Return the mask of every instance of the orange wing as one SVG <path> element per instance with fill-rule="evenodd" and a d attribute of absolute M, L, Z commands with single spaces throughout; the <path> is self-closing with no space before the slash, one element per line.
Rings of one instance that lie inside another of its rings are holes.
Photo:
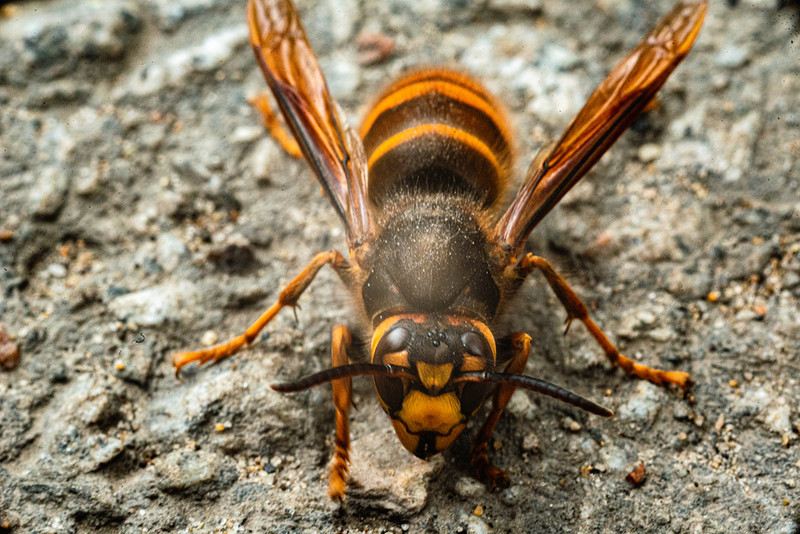
<path fill-rule="evenodd" d="M 305 158 L 314 171 L 328 197 L 345 225 L 350 248 L 357 247 L 370 229 L 366 201 L 367 167 L 362 144 L 358 134 L 347 125 L 339 108 L 331 96 L 315 55 L 308 41 L 297 12 L 290 0 L 248 0 L 248 18 L 251 44 L 266 81 L 274 95 L 279 107 Z"/>
<path fill-rule="evenodd" d="M 680 2 L 601 83 L 549 153 L 545 152 L 536 158 L 527 171 L 525 180 L 517 196 L 498 223 L 495 232 L 496 239 L 511 245 L 515 256 L 520 253 L 530 232 L 573 186 L 583 177 L 644 109 L 675 68 L 690 50 L 700 30 L 707 8 L 707 0 L 697 3 Z"/>

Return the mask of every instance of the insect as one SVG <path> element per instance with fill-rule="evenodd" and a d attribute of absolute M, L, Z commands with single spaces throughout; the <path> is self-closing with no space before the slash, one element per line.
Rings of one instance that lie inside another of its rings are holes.
<path fill-rule="evenodd" d="M 191 362 L 218 361 L 249 345 L 281 309 L 294 306 L 323 265 L 333 267 L 360 307 L 364 343 L 357 343 L 347 325 L 332 327 L 332 368 L 292 382 L 273 385 L 275 390 L 289 393 L 332 381 L 336 418 L 336 435 L 328 493 L 336 501 L 344 498 L 349 459 L 348 409 L 352 403 L 352 376 L 372 375 L 380 402 L 404 447 L 423 459 L 450 447 L 489 396 L 493 404 L 471 450 L 471 465 L 491 488 L 507 486 L 508 476 L 488 460 L 488 444 L 498 419 L 517 387 L 539 392 L 603 417 L 613 415 L 610 410 L 550 383 L 524 375 L 532 340 L 526 333 L 501 333 L 498 319 L 510 306 L 529 273 L 539 270 L 567 312 L 567 322 L 581 320 L 612 363 L 632 375 L 660 385 L 670 383 L 684 388 L 691 384 L 688 373 L 649 368 L 623 356 L 589 316 L 586 306 L 547 260 L 525 251 L 526 238 L 537 224 L 590 169 L 642 111 L 690 49 L 703 22 L 708 2 L 679 3 L 602 82 L 556 143 L 544 148 L 531 164 L 515 198 L 504 210 L 500 203 L 512 169 L 511 134 L 503 108 L 483 86 L 466 74 L 443 68 L 413 70 L 390 85 L 375 101 L 359 132 L 349 126 L 332 98 L 294 6 L 287 0 L 250 0 L 247 7 L 251 42 L 256 59 L 292 135 L 281 128 L 264 97 L 255 102 L 276 138 L 289 152 L 304 155 L 345 228 L 349 254 L 322 251 L 280 294 L 278 300 L 245 333 L 210 349 L 173 355 L 176 371 Z"/>

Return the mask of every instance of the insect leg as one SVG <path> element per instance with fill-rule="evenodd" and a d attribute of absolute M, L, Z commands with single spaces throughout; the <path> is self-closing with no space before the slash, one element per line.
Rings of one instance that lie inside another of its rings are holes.
<path fill-rule="evenodd" d="M 471 455 L 471 466 L 476 472 L 479 478 L 486 480 L 491 489 L 508 487 L 509 479 L 506 473 L 489 462 L 488 455 L 488 443 L 494 429 L 503 411 L 517 388 L 511 385 L 499 385 L 494 394 L 492 408 L 487 419 L 476 436 Z M 511 359 L 504 372 L 511 374 L 523 374 L 529 357 L 531 337 L 526 334 L 518 332 L 511 335 Z"/>
<path fill-rule="evenodd" d="M 330 468 L 330 476 L 328 492 L 331 499 L 340 501 L 344 498 L 346 483 L 346 479 L 349 469 L 349 452 L 350 440 L 348 414 L 352 401 L 352 377 L 332 380 L 333 390 L 333 396 L 336 413 L 336 426 L 335 449 Z M 351 332 L 346 326 L 338 325 L 333 327 L 332 340 L 332 366 L 336 367 L 349 364 L 349 358 L 347 352 L 352 340 Z"/>
<path fill-rule="evenodd" d="M 297 276 L 290 283 L 280 294 L 277 302 L 270 307 L 266 312 L 241 335 L 233 338 L 225 343 L 206 349 L 198 351 L 179 353 L 172 356 L 174 366 L 177 374 L 183 366 L 195 361 L 201 365 L 212 360 L 216 362 L 233 354 L 246 344 L 249 345 L 283 307 L 296 307 L 298 299 L 310 284 L 323 265 L 330 264 L 338 272 L 346 263 L 341 254 L 334 250 L 329 252 L 320 253 L 316 255 L 308 266 Z"/>
<path fill-rule="evenodd" d="M 692 383 L 688 373 L 677 371 L 665 371 L 641 365 L 622 355 L 590 317 L 587 308 L 574 291 L 546 259 L 528 253 L 519 263 L 520 274 L 524 277 L 535 269 L 539 269 L 567 312 L 567 324 L 575 319 L 580 320 L 605 352 L 611 363 L 620 367 L 627 373 L 659 385 L 667 383 L 675 384 L 685 389 Z"/>
<path fill-rule="evenodd" d="M 268 97 L 266 93 L 262 93 L 250 100 L 251 105 L 255 107 L 262 115 L 264 125 L 268 130 L 270 134 L 290 156 L 299 159 L 302 157 L 302 153 L 296 140 L 283 124 L 280 119 L 273 111 Z"/>

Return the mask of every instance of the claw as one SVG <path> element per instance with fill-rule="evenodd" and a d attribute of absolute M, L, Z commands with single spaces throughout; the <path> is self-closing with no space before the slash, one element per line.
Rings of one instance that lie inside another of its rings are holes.
<path fill-rule="evenodd" d="M 485 452 L 478 452 L 473 457 L 471 464 L 476 473 L 476 475 L 479 479 L 484 481 L 491 491 L 498 489 L 504 489 L 508 487 L 510 483 L 510 479 L 504 471 L 490 463 Z"/>
<path fill-rule="evenodd" d="M 567 335 L 571 326 L 572 322 L 575 318 L 571 316 L 568 316 L 565 320 L 565 326 L 563 334 L 565 336 Z"/>

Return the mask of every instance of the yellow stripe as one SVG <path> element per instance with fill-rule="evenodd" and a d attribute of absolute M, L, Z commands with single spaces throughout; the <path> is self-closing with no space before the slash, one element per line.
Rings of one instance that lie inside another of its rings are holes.
<path fill-rule="evenodd" d="M 502 176 L 501 168 L 496 157 L 483 141 L 464 131 L 445 124 L 424 124 L 401 132 L 391 137 L 379 145 L 371 155 L 368 162 L 368 171 L 374 163 L 391 150 L 404 143 L 421 137 L 425 135 L 432 134 L 451 138 L 479 152 L 495 169 L 498 176 Z"/>
<path fill-rule="evenodd" d="M 431 81 L 423 80 L 403 87 L 389 94 L 378 102 L 366 118 L 361 128 L 362 137 L 366 135 L 374 123 L 381 114 L 397 106 L 432 92 L 463 103 L 480 111 L 490 118 L 495 124 L 508 143 L 509 136 L 505 122 L 494 106 L 471 88 L 466 88 L 448 81 Z"/>
<path fill-rule="evenodd" d="M 408 73 L 401 78 L 395 81 L 381 93 L 379 100 L 384 98 L 393 92 L 397 91 L 406 86 L 423 81 L 446 81 L 470 91 L 480 96 L 487 101 L 496 105 L 497 104 L 492 96 L 483 85 L 469 75 L 465 73 L 447 69 L 423 69 Z"/>

